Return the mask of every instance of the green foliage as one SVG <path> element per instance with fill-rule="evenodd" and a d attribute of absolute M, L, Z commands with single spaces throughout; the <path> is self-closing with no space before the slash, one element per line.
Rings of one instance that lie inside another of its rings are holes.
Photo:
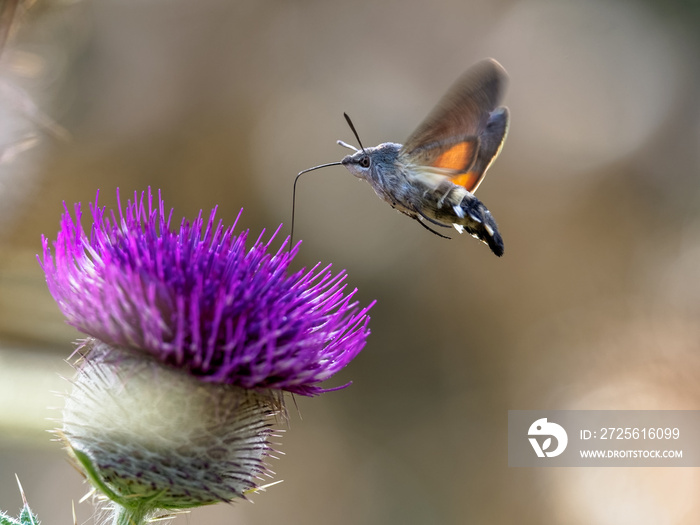
<path fill-rule="evenodd" d="M 36 515 L 32 513 L 31 509 L 29 508 L 28 504 L 25 503 L 20 513 L 18 518 L 13 518 L 5 513 L 0 511 L 0 525 L 39 525 L 39 521 Z"/>
<path fill-rule="evenodd" d="M 18 486 L 23 502 L 23 507 L 18 518 L 13 518 L 0 510 L 0 525 L 39 525 L 40 522 L 35 514 L 33 514 L 29 506 L 23 490 L 18 477 L 16 476 Z"/>
<path fill-rule="evenodd" d="M 20 513 L 19 520 L 20 525 L 39 525 L 39 521 L 37 517 L 31 510 L 26 502 Z"/>

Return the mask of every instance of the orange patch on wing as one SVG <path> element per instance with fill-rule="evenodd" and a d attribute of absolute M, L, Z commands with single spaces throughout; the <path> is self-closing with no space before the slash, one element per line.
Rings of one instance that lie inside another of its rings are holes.
<path fill-rule="evenodd" d="M 464 171 L 470 168 L 476 153 L 476 143 L 465 141 L 456 144 L 441 154 L 432 164 L 434 167 L 443 168 L 459 171 Z"/>
<path fill-rule="evenodd" d="M 468 173 L 463 173 L 451 179 L 454 184 L 465 187 L 468 191 L 473 192 L 475 187 L 479 181 L 479 178 L 477 174 L 473 172 L 466 172 Z"/>

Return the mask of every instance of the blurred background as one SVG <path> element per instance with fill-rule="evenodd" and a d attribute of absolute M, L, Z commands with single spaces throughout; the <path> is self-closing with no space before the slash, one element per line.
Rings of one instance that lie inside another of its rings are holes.
<path fill-rule="evenodd" d="M 299 183 L 296 236 L 304 241 L 296 263 L 307 267 L 319 261 L 346 269 L 364 304 L 376 298 L 366 350 L 328 386 L 354 381 L 352 387 L 313 399 L 297 398 L 281 448 L 285 455 L 271 466 L 283 482 L 245 502 L 195 510 L 175 523 L 244 524 L 459 524 L 463 523 L 688 524 L 700 521 L 699 469 L 512 469 L 507 466 L 507 410 L 512 409 L 700 409 L 700 102 L 700 4 L 692 0 L 433 0 L 429 2 L 369 1 L 83 0 L 19 2 L 0 60 L 0 509 L 15 514 L 22 504 L 13 474 L 18 473 L 30 503 L 44 523 L 71 523 L 71 500 L 78 501 L 88 490 L 49 434 L 71 369 L 64 362 L 79 334 L 64 324 L 35 259 L 42 233 L 54 239 L 64 204 L 95 201 L 113 207 L 117 186 L 126 196 L 153 186 L 181 218 L 216 206 L 229 224 L 243 206 L 242 225 L 255 231 L 290 225 L 292 181 L 299 170 L 345 156 L 335 139 L 356 143 L 341 114 L 349 112 L 365 145 L 404 141 L 461 72 L 487 55 L 499 60 L 512 76 L 505 101 L 513 122 L 505 147 L 477 193 L 498 222 L 507 249 L 502 260 L 469 236 L 441 240 L 380 201 L 368 186 L 338 167 L 307 174 Z M 95 510 L 89 502 L 76 504 L 78 523 L 92 522 Z"/>

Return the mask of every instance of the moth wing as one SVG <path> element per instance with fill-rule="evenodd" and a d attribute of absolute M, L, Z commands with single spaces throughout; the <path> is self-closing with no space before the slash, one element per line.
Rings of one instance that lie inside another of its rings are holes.
<path fill-rule="evenodd" d="M 406 159 L 411 163 L 415 165 L 427 167 L 439 168 L 448 172 L 452 172 L 456 173 L 469 171 L 475 164 L 477 160 L 480 147 L 480 141 L 478 137 L 451 137 L 448 139 L 435 143 L 427 144 L 410 154 L 406 154 L 402 149 L 400 156 Z"/>
<path fill-rule="evenodd" d="M 484 177 L 487 170 L 492 163 L 501 151 L 507 135 L 509 120 L 509 113 L 507 107 L 498 107 L 490 116 L 485 130 L 480 136 L 480 146 L 474 163 L 469 170 L 454 175 L 451 179 L 453 183 L 465 187 L 469 192 L 474 193 L 477 189 Z"/>
<path fill-rule="evenodd" d="M 444 169 L 451 172 L 451 180 L 471 192 L 475 191 L 489 166 L 500 150 L 505 139 L 508 125 L 508 112 L 506 107 L 498 107 L 507 83 L 507 74 L 500 64 L 492 59 L 485 59 L 471 68 L 456 81 L 429 115 L 418 127 L 402 147 L 401 154 L 415 164 Z"/>

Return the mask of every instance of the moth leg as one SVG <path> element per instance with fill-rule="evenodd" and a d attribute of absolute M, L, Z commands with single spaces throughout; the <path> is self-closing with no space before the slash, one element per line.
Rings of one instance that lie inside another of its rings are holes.
<path fill-rule="evenodd" d="M 436 205 L 437 209 L 441 209 L 445 201 L 456 186 L 452 183 L 448 181 L 442 181 L 439 185 L 434 191 L 435 194 L 442 194 L 437 201 Z"/>
<path fill-rule="evenodd" d="M 422 221 L 422 220 L 417 216 L 412 217 L 422 226 L 429 231 L 438 236 L 442 238 L 448 239 L 452 239 L 451 238 L 436 231 L 431 228 Z"/>
<path fill-rule="evenodd" d="M 441 234 L 428 226 L 421 218 L 428 222 L 443 227 L 448 228 L 451 226 L 443 224 L 428 217 L 422 212 L 419 208 L 413 207 L 414 211 L 419 215 L 412 215 L 413 218 L 419 222 L 419 224 L 439 237 L 447 239 L 452 239 L 445 235 Z"/>
<path fill-rule="evenodd" d="M 435 225 L 446 228 L 450 228 L 450 225 L 447 225 L 437 221 L 427 216 L 419 209 L 414 207 L 414 211 L 420 215 L 423 219 Z"/>

